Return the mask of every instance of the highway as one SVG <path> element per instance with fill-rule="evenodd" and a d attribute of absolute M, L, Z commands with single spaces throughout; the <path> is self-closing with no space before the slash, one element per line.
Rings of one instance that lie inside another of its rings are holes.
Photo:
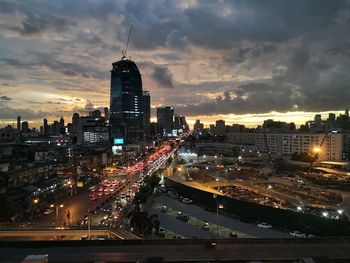
<path fill-rule="evenodd" d="M 292 243 L 279 240 L 265 240 L 262 242 L 244 242 L 220 243 L 213 249 L 206 248 L 203 242 L 188 240 L 191 242 L 175 242 L 159 243 L 129 244 L 119 245 L 115 243 L 107 241 L 87 242 L 83 245 L 78 245 L 74 242 L 55 243 L 56 241 L 47 242 L 40 247 L 28 247 L 17 242 L 12 247 L 11 243 L 0 244 L 0 262 L 13 263 L 18 263 L 26 256 L 32 254 L 49 254 L 49 263 L 78 262 L 123 262 L 145 260 L 151 257 L 162 257 L 166 260 L 176 260 L 180 261 L 197 260 L 214 260 L 218 259 L 225 260 L 288 260 L 317 257 L 328 257 L 334 259 L 343 259 L 347 263 L 350 258 L 350 246 L 348 242 L 344 243 L 340 241 L 307 243 L 297 240 Z"/>

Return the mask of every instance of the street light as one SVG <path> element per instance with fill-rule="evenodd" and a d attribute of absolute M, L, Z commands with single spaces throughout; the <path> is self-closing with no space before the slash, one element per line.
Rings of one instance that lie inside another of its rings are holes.
<path fill-rule="evenodd" d="M 219 235 L 219 221 L 218 223 L 219 219 L 219 208 L 222 209 L 225 207 L 221 204 L 219 204 L 218 197 L 215 193 L 213 196 L 213 197 L 216 201 L 216 209 L 217 207 L 216 212 L 216 235 L 217 241 L 218 243 Z"/>
<path fill-rule="evenodd" d="M 64 206 L 63 204 L 57 205 L 59 204 L 51 204 L 50 206 L 51 208 L 55 207 L 56 209 L 56 222 L 58 226 L 59 224 L 59 208 L 63 208 Z"/>
<path fill-rule="evenodd" d="M 36 204 L 34 205 L 38 204 L 39 200 L 40 199 L 34 199 L 33 202 L 33 204 Z"/>

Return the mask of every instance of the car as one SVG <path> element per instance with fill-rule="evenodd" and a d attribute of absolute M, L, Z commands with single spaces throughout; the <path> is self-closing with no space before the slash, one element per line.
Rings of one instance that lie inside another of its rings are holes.
<path fill-rule="evenodd" d="M 299 231 L 294 230 L 296 231 L 289 232 L 291 233 L 289 234 L 295 237 L 301 238 L 305 238 L 306 236 L 307 235 Z"/>
<path fill-rule="evenodd" d="M 229 234 L 229 238 L 234 239 L 234 238 L 238 238 L 237 234 L 234 232 L 230 232 Z"/>
<path fill-rule="evenodd" d="M 184 198 L 183 197 L 182 202 L 187 204 L 191 204 L 194 202 L 190 199 L 188 198 Z"/>
<path fill-rule="evenodd" d="M 45 213 L 43 214 L 48 215 L 54 212 L 54 210 L 52 209 L 48 209 L 43 212 Z"/>
<path fill-rule="evenodd" d="M 188 222 L 189 220 L 189 216 L 188 215 L 184 215 L 183 214 L 182 219 L 184 222 Z"/>
<path fill-rule="evenodd" d="M 162 205 L 161 212 L 166 212 L 168 209 L 168 207 L 164 205 L 163 207 Z"/>
<path fill-rule="evenodd" d="M 264 222 L 262 222 L 258 224 L 259 229 L 260 228 L 271 229 L 272 227 L 273 226 Z"/>
<path fill-rule="evenodd" d="M 165 237 L 166 231 L 164 228 L 160 227 L 159 232 L 159 236 L 164 237 Z"/>
<path fill-rule="evenodd" d="M 176 218 L 178 219 L 182 219 L 182 213 L 180 210 L 177 214 Z"/>
<path fill-rule="evenodd" d="M 202 226 L 203 229 L 206 230 L 210 230 L 210 226 L 208 222 L 204 222 Z"/>
<path fill-rule="evenodd" d="M 87 235 L 83 235 L 83 237 L 82 235 L 80 239 L 83 240 L 88 240 L 88 236 Z"/>
<path fill-rule="evenodd" d="M 205 248 L 208 249 L 214 249 L 216 247 L 217 243 L 214 241 L 209 241 L 205 243 Z"/>

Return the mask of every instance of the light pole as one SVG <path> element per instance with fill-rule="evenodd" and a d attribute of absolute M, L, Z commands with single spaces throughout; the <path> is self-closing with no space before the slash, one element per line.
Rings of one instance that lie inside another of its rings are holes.
<path fill-rule="evenodd" d="M 216 201 L 216 238 L 218 243 L 219 235 L 219 221 L 218 223 L 219 219 L 219 208 L 222 209 L 223 209 L 223 205 L 221 204 L 219 204 L 218 197 L 215 193 L 213 196 L 213 197 Z"/>
<path fill-rule="evenodd" d="M 57 226 L 61 225 L 59 223 L 59 208 L 63 208 L 64 206 L 63 204 L 57 205 L 59 204 L 51 204 L 50 206 L 51 208 L 55 207 L 56 211 L 56 220 Z"/>

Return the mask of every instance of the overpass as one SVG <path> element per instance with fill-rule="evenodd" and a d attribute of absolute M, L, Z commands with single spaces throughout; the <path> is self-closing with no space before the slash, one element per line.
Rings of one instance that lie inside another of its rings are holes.
<path fill-rule="evenodd" d="M 44 237 L 42 238 L 49 237 L 56 237 L 63 236 L 78 237 L 75 239 L 80 239 L 81 236 L 91 236 L 89 237 L 105 236 L 111 239 L 118 239 L 122 240 L 127 239 L 141 239 L 141 238 L 129 232 L 120 230 L 110 229 L 91 229 L 90 231 L 87 229 L 58 228 L 54 229 L 48 228 L 47 229 L 43 228 L 36 229 L 32 228 L 33 229 L 4 229 L 0 230 L 0 239 L 3 238 L 9 239 L 19 237 Z"/>
<path fill-rule="evenodd" d="M 0 262 L 19 262 L 28 255 L 33 254 L 48 254 L 50 263 L 73 262 L 144 262 L 148 259 L 153 258 L 147 262 L 156 262 L 154 258 L 163 259 L 166 262 L 196 262 L 200 261 L 225 262 L 246 262 L 252 260 L 258 260 L 264 262 L 291 262 L 306 258 L 325 258 L 330 261 L 313 261 L 316 262 L 336 262 L 341 263 L 350 262 L 350 238 L 316 238 L 312 239 L 243 239 L 219 240 L 215 247 L 208 246 L 213 240 L 188 239 L 162 240 L 105 240 L 70 241 L 12 241 L 0 242 Z"/>

